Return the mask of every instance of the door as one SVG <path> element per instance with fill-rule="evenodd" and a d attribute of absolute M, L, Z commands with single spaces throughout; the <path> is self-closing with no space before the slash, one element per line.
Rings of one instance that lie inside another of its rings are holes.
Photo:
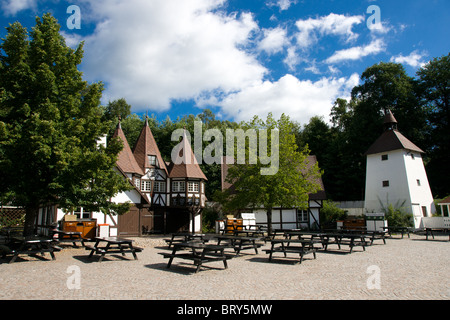
<path fill-rule="evenodd" d="M 140 212 L 138 208 L 134 206 L 132 207 L 131 207 L 130 211 L 122 215 L 118 215 L 118 235 L 121 236 L 139 236 L 140 234 L 140 224 L 139 220 L 140 216 Z"/>

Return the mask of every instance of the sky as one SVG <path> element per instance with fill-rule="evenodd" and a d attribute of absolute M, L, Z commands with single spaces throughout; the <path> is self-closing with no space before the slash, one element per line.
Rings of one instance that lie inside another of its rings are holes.
<path fill-rule="evenodd" d="M 76 0 L 68 1 L 46 0 L 0 0 L 0 37 L 4 38 L 8 24 L 17 21 L 30 30 L 35 24 L 35 17 L 50 12 L 61 23 L 61 32 L 69 46 L 75 48 L 84 40 L 84 58 L 79 67 L 86 81 L 105 83 L 102 104 L 124 97 L 132 107 L 132 112 L 139 114 L 147 113 L 162 121 L 168 116 L 173 120 L 188 114 L 198 114 L 205 108 L 211 109 L 220 120 L 246 121 L 257 115 L 264 120 L 270 111 L 276 119 L 283 113 L 303 125 L 313 116 L 321 116 L 327 122 L 334 102 L 337 98 L 349 99 L 352 88 L 361 83 L 360 74 L 367 68 L 382 61 L 401 63 L 411 77 L 431 59 L 449 54 L 450 0 L 373 1 L 267 0 Z"/>

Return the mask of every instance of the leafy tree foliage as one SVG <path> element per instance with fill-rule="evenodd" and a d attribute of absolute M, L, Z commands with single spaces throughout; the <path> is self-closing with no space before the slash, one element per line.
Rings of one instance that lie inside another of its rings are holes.
<path fill-rule="evenodd" d="M 0 47 L 0 171 L 2 178 L 0 184 L 0 194 L 13 194 L 15 204 L 26 207 L 25 235 L 33 233 L 36 214 L 40 205 L 51 203 L 69 209 L 78 206 L 83 206 L 90 210 L 122 211 L 126 208 L 112 204 L 109 199 L 120 191 L 128 189 L 128 185 L 114 170 L 117 155 L 122 147 L 117 141 L 111 143 L 105 148 L 97 145 L 97 139 L 107 133 L 108 123 L 103 121 L 100 100 L 103 88 L 101 83 L 89 84 L 82 80 L 82 74 L 77 68 L 83 56 L 83 44 L 74 50 L 66 46 L 64 39 L 59 33 L 60 26 L 50 14 L 46 14 L 41 18 L 36 18 L 36 25 L 30 33 L 17 22 L 7 27 L 7 34 Z"/>

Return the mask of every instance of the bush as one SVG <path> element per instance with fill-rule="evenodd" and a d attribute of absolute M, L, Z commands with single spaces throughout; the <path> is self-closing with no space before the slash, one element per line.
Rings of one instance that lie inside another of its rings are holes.
<path fill-rule="evenodd" d="M 389 204 L 387 208 L 383 207 L 383 212 L 384 210 L 385 217 L 388 222 L 388 226 L 391 227 L 412 227 L 413 225 L 413 215 L 410 213 L 406 212 L 404 208 L 402 207 L 395 207 L 391 204 Z"/>
<path fill-rule="evenodd" d="M 331 200 L 327 200 L 323 202 L 323 206 L 321 210 L 320 211 L 320 221 L 321 225 L 329 225 L 334 224 L 337 222 L 336 221 L 345 219 L 347 216 L 347 212 L 342 209 L 338 208 L 336 204 L 332 201 Z"/>

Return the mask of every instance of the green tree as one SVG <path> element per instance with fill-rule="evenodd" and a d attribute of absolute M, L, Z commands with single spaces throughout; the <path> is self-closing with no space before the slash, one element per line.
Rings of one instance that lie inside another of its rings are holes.
<path fill-rule="evenodd" d="M 270 234 L 272 229 L 272 211 L 275 206 L 294 207 L 306 209 L 308 205 L 308 194 L 316 192 L 321 188 L 317 181 L 321 174 L 317 164 L 308 166 L 307 159 L 309 151 L 306 147 L 299 150 L 295 141 L 294 125 L 284 113 L 277 122 L 270 113 L 265 122 L 257 117 L 248 123 L 246 129 L 254 129 L 276 130 L 278 134 L 278 171 L 274 174 L 262 174 L 260 169 L 268 167 L 261 162 L 261 153 L 258 157 L 256 164 L 250 163 L 248 155 L 253 151 L 250 147 L 250 143 L 246 144 L 247 149 L 246 164 L 233 164 L 228 170 L 227 181 L 233 184 L 233 188 L 215 194 L 216 198 L 224 206 L 225 210 L 237 210 L 249 207 L 263 207 L 267 212 L 267 217 L 269 232 Z M 267 134 L 268 146 L 270 146 L 275 133 Z M 267 153 L 272 156 L 275 149 Z M 261 139 L 261 131 L 258 138 Z"/>
<path fill-rule="evenodd" d="M 450 75 L 450 54 L 446 55 L 432 60 L 417 72 L 419 84 L 419 92 L 428 110 L 428 120 L 431 126 L 428 137 L 429 141 L 429 146 L 427 154 L 427 169 L 431 187 L 435 197 L 443 197 L 450 193 L 450 187 L 448 183 L 448 178 L 450 175 Z"/>
<path fill-rule="evenodd" d="M 44 14 L 42 18 L 36 17 L 36 25 L 30 33 L 19 23 L 15 23 L 6 28 L 7 34 L 0 47 L 0 174 L 2 178 L 0 182 L 0 194 L 13 193 L 15 204 L 25 207 L 26 214 L 24 235 L 28 235 L 34 233 L 34 225 L 39 206 L 43 204 L 53 203 L 68 209 L 78 206 L 84 206 L 89 210 L 123 213 L 127 206 L 114 204 L 109 201 L 111 197 L 121 191 L 129 189 L 129 184 L 115 172 L 114 167 L 122 145 L 117 141 L 113 141 L 105 148 L 97 143 L 98 138 L 105 135 L 108 130 L 108 122 L 102 122 L 103 111 L 99 105 L 103 87 L 101 83 L 90 84 L 82 80 L 82 73 L 76 68 L 81 62 L 83 54 L 83 43 L 75 51 L 66 45 L 64 39 L 59 33 L 60 27 L 57 21 L 49 14 Z"/>

